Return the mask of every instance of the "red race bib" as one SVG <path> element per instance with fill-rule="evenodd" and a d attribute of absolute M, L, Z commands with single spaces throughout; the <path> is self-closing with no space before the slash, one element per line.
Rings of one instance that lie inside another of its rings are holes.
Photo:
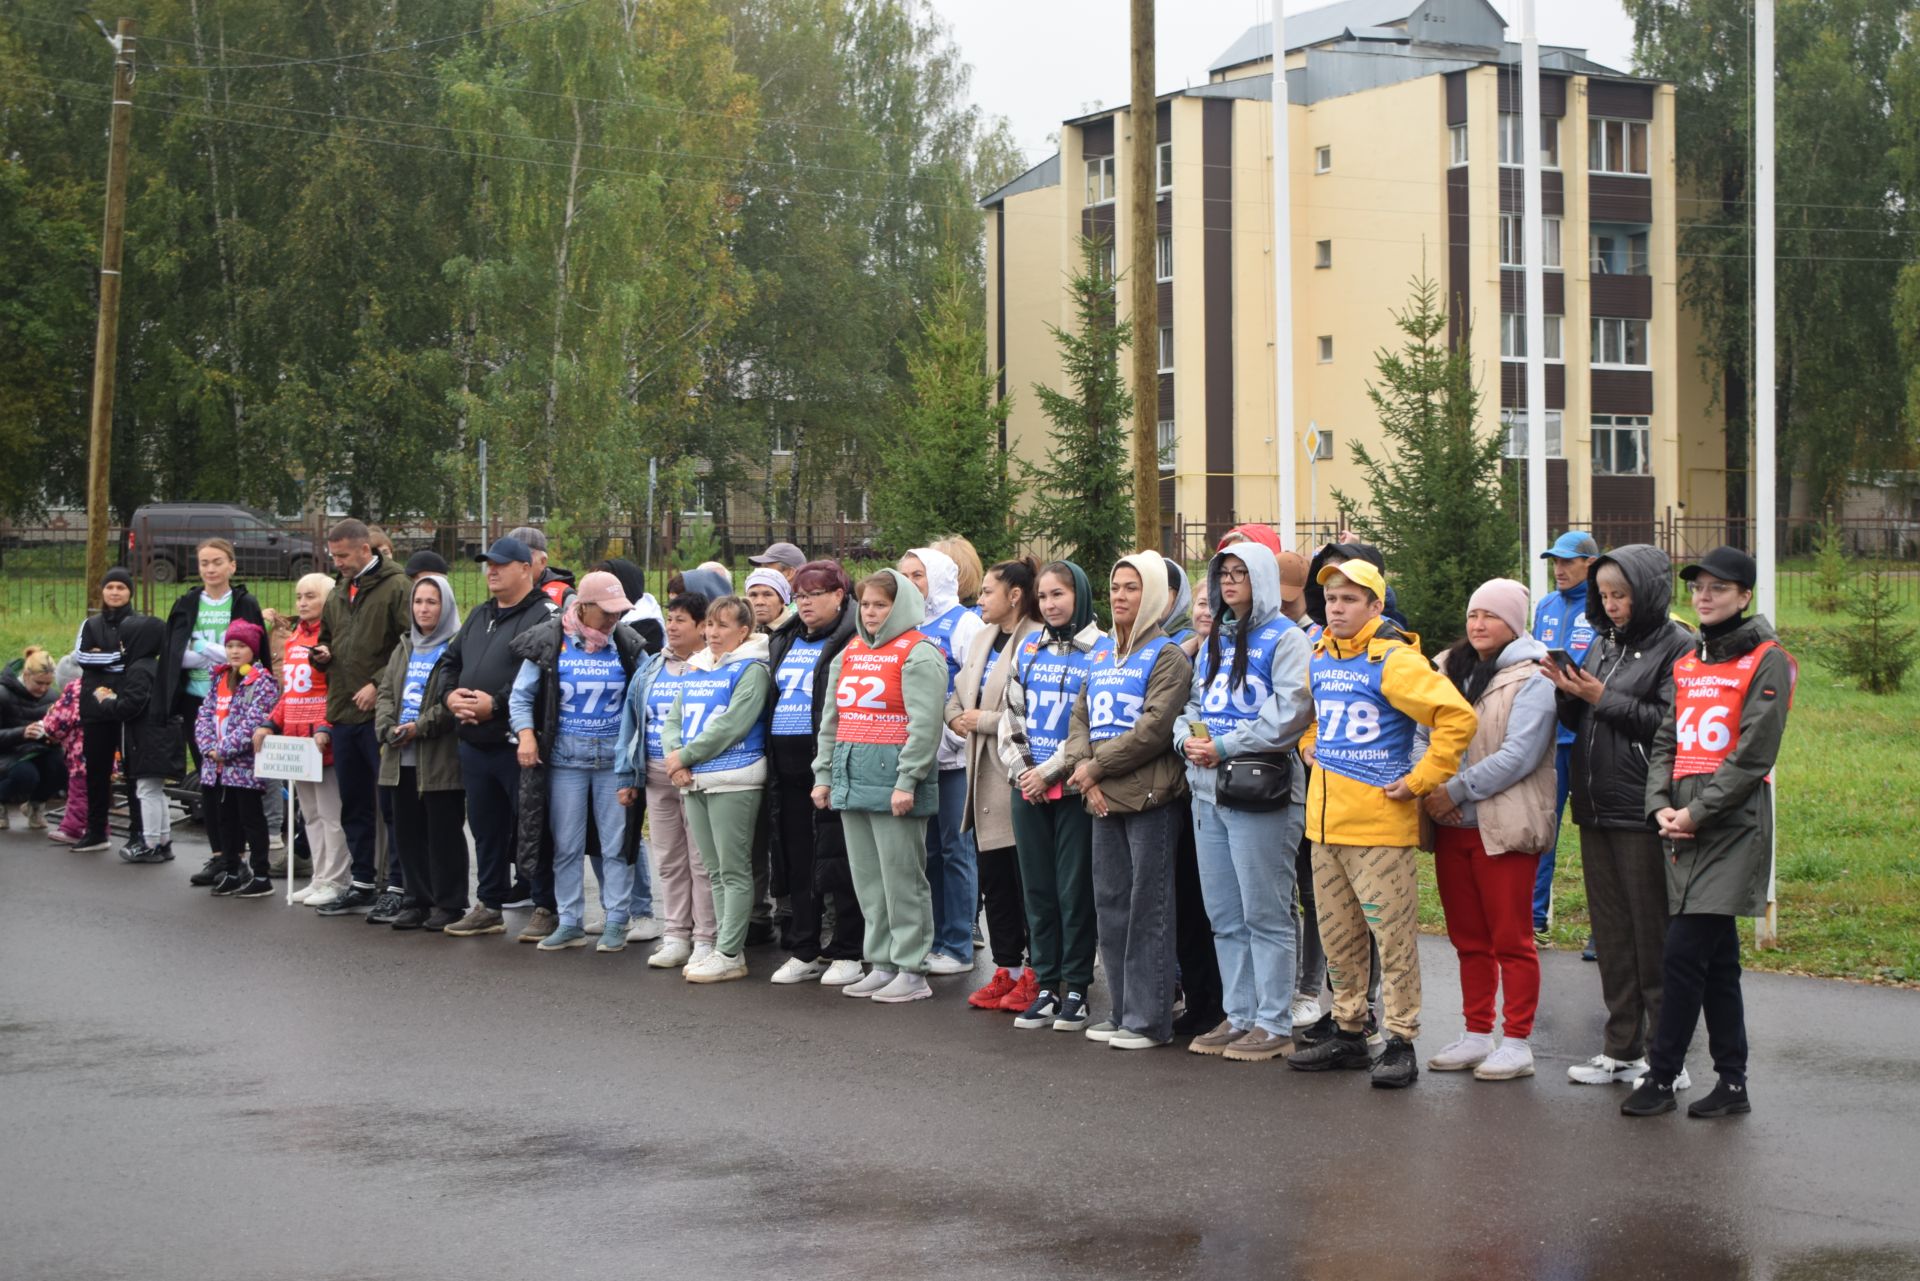
<path fill-rule="evenodd" d="M 1770 639 L 1733 662 L 1710 664 L 1691 654 L 1677 661 L 1674 666 L 1676 750 L 1672 774 L 1675 778 L 1715 773 L 1738 745 L 1741 712 L 1763 655 L 1780 646 Z M 1785 692 L 1791 706 L 1793 683 L 1797 682 L 1797 666 L 1788 655 L 1790 667 L 1789 687 Z"/>
<path fill-rule="evenodd" d="M 902 683 L 902 671 L 909 651 L 925 637 L 912 629 L 877 649 L 869 646 L 858 635 L 850 641 L 843 652 L 839 682 L 835 692 L 838 723 L 837 738 L 840 742 L 904 746 L 908 736 L 908 719 Z"/>

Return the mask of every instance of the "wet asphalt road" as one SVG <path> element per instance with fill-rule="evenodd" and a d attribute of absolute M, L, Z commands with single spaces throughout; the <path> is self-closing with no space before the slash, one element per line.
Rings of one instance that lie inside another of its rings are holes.
<path fill-rule="evenodd" d="M 964 1008 L 967 978 L 936 980 L 936 1000 L 890 1008 L 765 982 L 780 955 L 753 952 L 754 979 L 704 989 L 644 967 L 645 946 L 614 956 L 388 931 L 267 901 L 217 900 L 184 884 L 203 854 L 151 869 L 54 847 L 17 825 L 0 839 L 0 1119 L 0 1278 L 269 1278 L 878 1277 L 1740 1278 L 1792 1281 L 1920 1276 L 1920 994 L 1780 977 L 1748 976 L 1755 1114 L 1726 1122 L 1619 1118 L 1620 1090 L 1568 1086 L 1564 1066 L 1597 1050 L 1601 1017 L 1596 972 L 1569 954 L 1548 955 L 1534 1080 L 1499 1084 L 1428 1074 L 1405 1093 L 1371 1091 L 1363 1074 L 1312 1075 L 1167 1051 L 1127 1054 Z M 1459 1004 L 1450 949 L 1425 939 L 1425 1053 L 1459 1033 Z"/>

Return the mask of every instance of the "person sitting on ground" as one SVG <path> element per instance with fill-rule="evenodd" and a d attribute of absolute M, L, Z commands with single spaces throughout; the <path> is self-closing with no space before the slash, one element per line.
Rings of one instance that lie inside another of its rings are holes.
<path fill-rule="evenodd" d="M 41 646 L 31 646 L 0 675 L 0 831 L 9 827 L 11 811 L 17 806 L 24 806 L 30 830 L 45 830 L 45 804 L 59 791 L 64 773 L 58 745 L 49 739 L 42 721 L 55 702 L 53 657 Z"/>

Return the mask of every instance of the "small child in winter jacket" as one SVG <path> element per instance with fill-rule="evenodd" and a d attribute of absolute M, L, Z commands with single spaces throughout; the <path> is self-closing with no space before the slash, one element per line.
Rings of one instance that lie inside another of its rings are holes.
<path fill-rule="evenodd" d="M 248 620 L 236 619 L 225 632 L 226 664 L 215 669 L 210 694 L 202 703 L 195 726 L 195 738 L 202 755 L 202 788 L 209 817 L 216 823 L 224 866 L 211 891 L 216 896 L 263 897 L 270 894 L 268 838 L 261 784 L 254 774 L 253 732 L 264 725 L 279 700 L 279 687 L 267 663 L 259 660 L 266 647 L 263 629 Z M 249 851 L 249 862 L 243 862 L 239 851 Z"/>

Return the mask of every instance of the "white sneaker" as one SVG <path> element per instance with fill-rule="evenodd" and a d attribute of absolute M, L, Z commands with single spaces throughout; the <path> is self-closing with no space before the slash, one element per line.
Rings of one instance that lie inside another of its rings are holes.
<path fill-rule="evenodd" d="M 904 1003 L 932 997 L 933 992 L 925 976 L 917 973 L 901 971 L 885 986 L 872 993 L 871 999 L 878 1003 Z"/>
<path fill-rule="evenodd" d="M 692 946 L 689 940 L 676 937 L 666 937 L 649 957 L 647 963 L 649 967 L 664 969 L 685 966 L 691 958 Z"/>
<path fill-rule="evenodd" d="M 1474 1077 L 1481 1080 L 1506 1080 L 1532 1076 L 1535 1070 L 1530 1046 L 1523 1040 L 1507 1039 L 1496 1049 L 1474 1068 Z"/>
<path fill-rule="evenodd" d="M 1448 1045 L 1428 1060 L 1426 1065 L 1429 1070 L 1439 1072 L 1462 1071 L 1476 1068 L 1490 1057 L 1495 1047 L 1489 1035 L 1470 1033 Z"/>
<path fill-rule="evenodd" d="M 771 982 L 783 985 L 797 984 L 818 979 L 825 971 L 827 967 L 817 960 L 805 961 L 793 956 L 782 964 L 771 977 Z"/>
<path fill-rule="evenodd" d="M 651 915 L 629 919 L 628 937 L 630 941 L 650 941 L 662 937 L 663 928 L 659 921 Z"/>
<path fill-rule="evenodd" d="M 339 903 L 347 897 L 346 889 L 330 883 L 324 883 L 316 889 L 310 886 L 304 902 L 307 907 L 318 908 Z"/>
<path fill-rule="evenodd" d="M 897 972 L 881 969 L 877 967 L 862 979 L 842 988 L 841 995 L 856 998 L 866 998 L 888 986 L 897 976 Z"/>
<path fill-rule="evenodd" d="M 1567 1075 L 1572 1083 L 1588 1085 L 1603 1085 L 1634 1082 L 1649 1069 L 1646 1058 L 1629 1061 L 1616 1059 L 1601 1053 L 1582 1063 L 1576 1063 L 1568 1068 Z"/>
<path fill-rule="evenodd" d="M 590 916 L 583 920 L 582 927 L 583 932 L 589 936 L 603 934 L 606 916 L 600 915 Z"/>
<path fill-rule="evenodd" d="M 818 981 L 824 986 L 833 987 L 843 987 L 859 982 L 864 976 L 864 970 L 860 961 L 848 959 L 834 960 L 828 965 Z"/>
<path fill-rule="evenodd" d="M 1673 1083 L 1672 1087 L 1675 1092 L 1690 1089 L 1691 1085 L 1690 1075 L 1683 1066 Z M 1635 1078 L 1632 1083 L 1637 1089 L 1641 1082 L 1647 1070 L 1647 1065 L 1643 1062 L 1640 1068 L 1641 1076 Z"/>
<path fill-rule="evenodd" d="M 712 954 L 715 950 L 713 944 L 709 942 L 694 942 L 689 959 L 689 963 L 697 962 Z"/>
<path fill-rule="evenodd" d="M 294 891 L 290 897 L 289 901 L 294 904 L 306 904 L 311 896 L 315 893 L 317 887 L 309 883 L 309 885 Z"/>
<path fill-rule="evenodd" d="M 938 976 L 946 976 L 971 973 L 973 965 L 941 952 L 931 952 L 928 958 L 928 973 Z"/>
<path fill-rule="evenodd" d="M 1324 1013 L 1316 996 L 1300 993 L 1293 998 L 1290 1008 L 1291 1026 L 1297 1029 L 1304 1029 L 1318 1022 Z"/>
<path fill-rule="evenodd" d="M 686 981 L 696 983 L 715 983 L 746 978 L 749 973 L 743 956 L 733 956 L 714 950 L 708 955 L 688 965 L 684 973 Z"/>

